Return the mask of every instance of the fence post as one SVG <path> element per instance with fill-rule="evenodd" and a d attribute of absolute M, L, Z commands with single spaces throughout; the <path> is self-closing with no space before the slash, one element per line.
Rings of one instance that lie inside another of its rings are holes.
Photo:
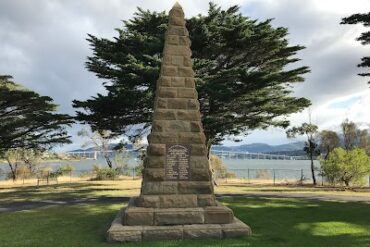
<path fill-rule="evenodd" d="M 301 169 L 301 184 L 303 184 L 303 175 L 304 177 L 303 169 Z"/>
<path fill-rule="evenodd" d="M 276 180 L 275 173 L 275 169 L 273 169 L 273 184 L 275 187 L 275 178 Z"/>
<path fill-rule="evenodd" d="M 132 171 L 132 178 L 134 181 L 135 175 L 135 168 L 133 166 Z"/>
<path fill-rule="evenodd" d="M 70 171 L 70 182 L 71 184 L 72 176 L 72 171 Z"/>
<path fill-rule="evenodd" d="M 324 175 L 322 171 L 321 172 L 321 176 L 322 180 L 321 178 L 322 182 L 322 186 L 324 186 Z"/>
<path fill-rule="evenodd" d="M 250 183 L 250 171 L 249 167 L 247 173 L 248 183 Z"/>
<path fill-rule="evenodd" d="M 48 171 L 47 176 L 47 185 L 49 185 L 49 179 L 50 171 Z"/>
<path fill-rule="evenodd" d="M 25 170 L 23 170 L 23 186 L 25 183 Z"/>

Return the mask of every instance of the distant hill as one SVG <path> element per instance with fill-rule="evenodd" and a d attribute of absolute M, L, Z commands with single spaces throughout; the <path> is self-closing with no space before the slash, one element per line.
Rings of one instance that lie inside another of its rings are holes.
<path fill-rule="evenodd" d="M 303 150 L 305 143 L 302 141 L 298 141 L 300 142 L 296 142 L 278 145 L 271 145 L 264 143 L 257 143 L 245 144 L 237 146 L 223 146 L 219 145 L 215 146 L 212 147 L 212 150 L 220 150 L 238 152 L 264 153 L 276 153 L 294 155 L 300 155 L 305 154 Z"/>
<path fill-rule="evenodd" d="M 264 143 L 256 143 L 246 144 L 235 146 L 227 146 L 217 145 L 212 147 L 212 150 L 220 150 L 236 152 L 242 152 L 259 153 L 282 154 L 294 156 L 297 155 L 305 155 L 304 150 L 303 152 L 304 144 L 303 140 L 298 142 L 296 142 L 278 145 L 271 145 Z M 71 152 L 95 151 L 95 148 L 89 148 L 85 149 L 80 149 L 72 150 Z M 133 149 L 133 146 L 130 144 L 128 144 L 124 147 L 129 150 Z M 109 150 L 113 150 L 116 144 L 111 144 Z"/>

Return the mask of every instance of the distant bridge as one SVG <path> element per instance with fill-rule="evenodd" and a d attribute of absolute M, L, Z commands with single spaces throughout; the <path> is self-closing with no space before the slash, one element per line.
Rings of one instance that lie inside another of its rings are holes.
<path fill-rule="evenodd" d="M 257 153 L 243 152 L 236 152 L 217 150 L 211 150 L 211 153 L 220 157 L 220 158 L 231 159 L 245 159 L 252 160 L 250 159 L 257 160 L 308 160 L 308 156 L 293 156 L 278 154 Z M 76 157 L 79 157 L 88 159 L 92 159 L 96 160 L 98 157 L 103 155 L 103 153 L 107 153 L 112 154 L 116 153 L 116 151 L 109 151 L 104 152 L 98 151 L 77 151 L 67 152 L 67 154 L 72 155 Z M 134 152 L 134 150 L 127 150 L 122 153 L 133 152 Z"/>
<path fill-rule="evenodd" d="M 306 156 L 293 156 L 278 154 L 257 153 L 243 152 L 235 152 L 219 150 L 211 150 L 211 153 L 220 157 L 220 158 L 235 159 L 247 159 L 268 160 L 307 160 L 310 159 Z"/>

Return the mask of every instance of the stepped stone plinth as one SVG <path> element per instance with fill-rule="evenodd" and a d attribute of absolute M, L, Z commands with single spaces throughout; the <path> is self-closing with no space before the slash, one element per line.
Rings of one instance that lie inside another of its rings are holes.
<path fill-rule="evenodd" d="M 234 217 L 232 210 L 217 202 L 214 195 L 212 177 L 210 170 L 205 143 L 205 137 L 200 115 L 198 97 L 194 82 L 194 74 L 192 65 L 189 34 L 185 26 L 184 14 L 180 5 L 176 3 L 170 11 L 168 28 L 165 35 L 165 42 L 160 76 L 157 84 L 151 133 L 148 137 L 148 144 L 147 154 L 144 164 L 143 178 L 140 196 L 131 198 L 128 206 L 120 211 L 108 231 L 108 241 L 133 241 L 171 239 L 224 238 L 251 235 L 250 227 Z"/>

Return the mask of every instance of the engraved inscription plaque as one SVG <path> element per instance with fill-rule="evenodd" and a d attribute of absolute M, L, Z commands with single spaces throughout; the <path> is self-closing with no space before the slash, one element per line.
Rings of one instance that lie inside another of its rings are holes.
<path fill-rule="evenodd" d="M 188 145 L 174 144 L 167 144 L 166 147 L 166 170 L 165 168 L 166 175 L 166 179 L 169 180 L 189 180 L 190 176 L 190 168 L 189 170 L 190 162 L 190 148 Z"/>

